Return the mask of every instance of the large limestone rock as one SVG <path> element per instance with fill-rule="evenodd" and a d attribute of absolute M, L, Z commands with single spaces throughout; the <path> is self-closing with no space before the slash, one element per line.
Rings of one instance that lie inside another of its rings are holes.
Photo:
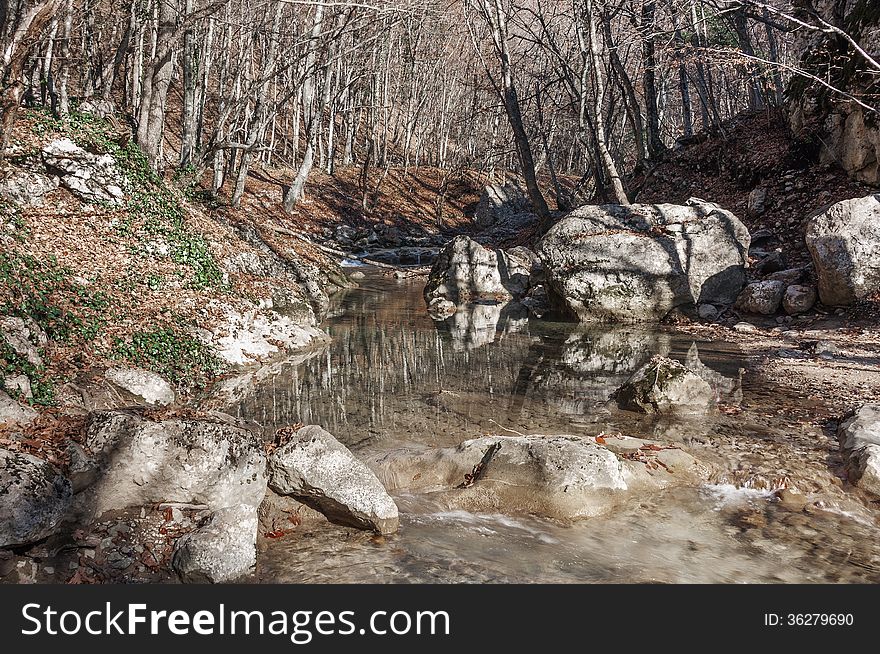
<path fill-rule="evenodd" d="M 371 529 L 383 534 L 396 532 L 399 525 L 398 508 L 376 476 L 343 445 L 330 434 L 319 427 L 311 425 L 290 433 L 288 441 L 272 453 L 269 459 L 269 487 L 278 494 L 292 496 L 322 512 L 332 521 L 364 529 Z"/>
<path fill-rule="evenodd" d="M 41 152 L 43 161 L 47 170 L 59 176 L 61 185 L 86 202 L 101 202 L 111 205 L 120 205 L 124 198 L 125 178 L 111 154 L 96 155 L 87 151 L 66 137 L 51 142 L 44 146 Z"/>
<path fill-rule="evenodd" d="M 661 414 L 699 414 L 707 412 L 714 403 L 715 394 L 709 383 L 677 361 L 661 356 L 655 356 L 633 374 L 631 378 L 616 391 L 615 398 L 620 408 L 642 413 Z"/>
<path fill-rule="evenodd" d="M 84 445 L 94 458 L 80 467 L 91 467 L 94 484 L 83 492 L 84 500 L 97 516 L 108 510 L 166 502 L 205 504 L 213 514 L 208 523 L 177 543 L 173 565 L 185 581 L 227 582 L 246 572 L 255 562 L 257 510 L 266 492 L 266 457 L 259 436 L 234 426 L 200 420 L 179 420 L 151 421 L 127 410 L 92 414 Z M 90 471 L 82 469 L 77 474 L 88 475 Z"/>
<path fill-rule="evenodd" d="M 99 515 L 105 511 L 162 502 L 178 502 L 204 504 L 217 509 L 245 503 L 258 507 L 266 488 L 265 465 L 266 459 L 261 440 L 246 430 L 227 424 L 187 419 L 152 421 L 128 411 L 107 411 L 92 414 L 84 443 L 85 448 L 93 454 L 93 464 L 99 471 L 97 483 L 89 490 L 94 494 L 95 513 Z"/>
<path fill-rule="evenodd" d="M 521 297 L 528 291 L 532 262 L 497 248 L 487 248 L 466 236 L 458 236 L 441 250 L 433 266 L 424 291 L 426 302 L 430 304 L 437 297 L 445 298 L 456 304 L 482 300 L 503 301 Z"/>
<path fill-rule="evenodd" d="M 198 335 L 205 344 L 211 347 L 219 358 L 232 365 L 245 365 L 269 360 L 282 354 L 329 341 L 329 337 L 319 328 L 297 317 L 282 314 L 267 308 L 254 308 L 242 310 L 220 302 L 215 302 L 207 309 L 214 316 L 211 329 L 199 331 Z"/>
<path fill-rule="evenodd" d="M 0 548 L 19 546 L 33 543 L 49 536 L 64 516 L 71 504 L 72 490 L 70 481 L 56 471 L 49 463 L 27 454 L 0 449 Z"/>
<path fill-rule="evenodd" d="M 691 483 L 702 476 L 702 469 L 694 459 L 680 450 L 663 448 L 637 439 L 608 439 L 602 444 L 593 439 L 567 435 L 559 436 L 529 435 L 530 436 L 488 437 L 466 441 L 455 448 L 441 448 L 420 452 L 405 450 L 393 451 L 369 462 L 388 489 L 412 492 L 439 492 L 448 507 L 479 511 L 497 511 L 516 514 L 531 513 L 561 520 L 569 520 L 599 515 L 608 511 L 616 504 L 638 492 L 655 490 L 679 483 Z M 483 466 L 475 481 L 468 480 L 478 466 Z M 486 456 L 492 449 L 494 453 L 486 462 Z"/>
<path fill-rule="evenodd" d="M 159 375 L 147 370 L 136 368 L 123 368 L 115 367 L 107 370 L 105 374 L 106 379 L 143 400 L 147 405 L 158 405 L 162 406 L 174 403 L 176 398 L 175 392 L 168 382 Z"/>
<path fill-rule="evenodd" d="M 880 404 L 865 404 L 846 415 L 840 424 L 837 433 L 840 447 L 846 458 L 846 466 L 849 479 L 854 484 L 875 495 L 880 496 Z"/>
<path fill-rule="evenodd" d="M 806 244 L 812 257 L 818 278 L 819 297 L 824 304 L 832 306 L 848 305 L 873 293 L 880 291 L 880 194 L 843 201 L 835 204 L 810 219 L 806 227 Z"/>
<path fill-rule="evenodd" d="M 725 305 L 733 303 L 745 281 L 745 267 L 750 239 L 747 229 L 733 214 L 707 202 L 691 198 L 686 206 L 666 204 L 622 206 L 618 205 L 584 206 L 573 211 L 552 227 L 539 243 L 537 252 L 546 270 L 548 292 L 557 309 L 582 321 L 637 322 L 657 322 L 676 307 L 704 303 Z"/>

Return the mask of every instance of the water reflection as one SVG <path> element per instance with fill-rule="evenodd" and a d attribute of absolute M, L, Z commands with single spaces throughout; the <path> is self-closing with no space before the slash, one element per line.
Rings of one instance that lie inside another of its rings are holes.
<path fill-rule="evenodd" d="M 637 328 L 587 328 L 529 320 L 523 306 L 513 303 L 463 306 L 450 318 L 435 323 L 426 314 L 419 281 L 396 280 L 375 275 L 336 300 L 340 304 L 326 327 L 334 340 L 328 346 L 226 381 L 212 402 L 213 406 L 271 429 L 296 422 L 321 424 L 349 447 L 387 447 L 393 444 L 451 445 L 502 428 L 528 433 L 575 433 L 600 417 L 615 422 L 614 410 L 605 405 L 609 396 L 637 367 L 658 353 L 681 360 L 708 380 L 723 401 L 735 401 L 741 394 L 741 373 L 736 353 L 693 341 L 691 337 Z"/>

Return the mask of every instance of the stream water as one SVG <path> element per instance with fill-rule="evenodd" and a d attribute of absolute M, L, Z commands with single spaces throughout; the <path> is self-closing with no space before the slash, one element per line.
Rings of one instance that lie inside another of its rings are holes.
<path fill-rule="evenodd" d="M 480 304 L 437 324 L 426 315 L 420 280 L 398 280 L 370 271 L 360 287 L 344 293 L 325 326 L 334 340 L 330 345 L 229 381 L 221 395 L 224 410 L 269 428 L 297 423 L 320 424 L 362 457 L 401 447 L 450 446 L 488 433 L 593 434 L 609 431 L 676 442 L 714 469 L 710 482 L 698 488 L 678 488 L 635 499 L 609 515 L 566 525 L 527 515 L 517 516 L 446 511 L 429 495 L 395 497 L 401 512 L 401 532 L 387 538 L 332 525 L 294 530 L 286 537 L 263 542 L 253 582 L 880 582 L 880 534 L 875 511 L 842 486 L 828 462 L 834 445 L 819 427 L 796 430 L 773 414 L 784 415 L 787 398 L 745 371 L 746 359 L 732 344 L 700 341 L 688 335 L 634 328 L 600 329 L 530 320 L 508 308 Z M 638 366 L 656 353 L 679 359 L 710 382 L 723 409 L 710 419 L 690 422 L 653 420 L 615 409 L 606 399 Z M 779 485 L 795 486 L 812 501 L 805 511 L 790 511 L 773 499 L 772 488 Z"/>

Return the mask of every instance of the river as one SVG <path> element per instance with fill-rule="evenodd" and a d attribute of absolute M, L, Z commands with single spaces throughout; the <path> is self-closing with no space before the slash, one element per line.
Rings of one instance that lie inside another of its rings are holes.
<path fill-rule="evenodd" d="M 401 514 L 401 532 L 388 538 L 332 525 L 293 530 L 287 537 L 263 541 L 253 582 L 600 582 L 605 583 L 880 582 L 880 534 L 874 512 L 841 486 L 827 462 L 834 445 L 820 427 L 792 428 L 793 422 L 779 419 L 793 399 L 764 384 L 735 344 L 702 341 L 684 333 L 638 328 L 589 328 L 531 320 L 508 308 L 481 304 L 436 324 L 426 314 L 420 279 L 401 280 L 370 270 L 360 287 L 339 295 L 325 327 L 334 340 L 327 346 L 263 368 L 226 384 L 224 410 L 269 429 L 296 423 L 320 424 L 364 459 L 397 448 L 449 446 L 490 433 L 594 435 L 611 431 L 674 442 L 711 466 L 713 475 L 703 487 L 672 489 L 634 500 L 605 516 L 564 524 L 526 515 L 482 514 L 447 510 L 431 495 L 396 495 Z M 708 419 L 688 421 L 650 419 L 616 409 L 607 398 L 637 367 L 656 353 L 679 359 L 710 382 L 722 409 Z M 796 487 L 811 500 L 806 510 L 792 511 L 774 500 L 774 487 Z"/>

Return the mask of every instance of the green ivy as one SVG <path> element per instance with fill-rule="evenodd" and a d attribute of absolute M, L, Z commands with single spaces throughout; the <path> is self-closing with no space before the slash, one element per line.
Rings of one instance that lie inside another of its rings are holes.
<path fill-rule="evenodd" d="M 92 290 L 72 280 L 72 271 L 59 265 L 52 255 L 39 261 L 34 256 L 0 252 L 0 314 L 30 318 L 51 338 L 62 341 L 93 340 L 105 322 L 109 301 L 104 293 Z"/>
<path fill-rule="evenodd" d="M 116 339 L 113 356 L 159 373 L 176 384 L 190 388 L 203 388 L 214 377 L 223 371 L 223 363 L 200 341 L 179 328 L 164 327 L 149 331 L 136 332 L 128 339 Z"/>

